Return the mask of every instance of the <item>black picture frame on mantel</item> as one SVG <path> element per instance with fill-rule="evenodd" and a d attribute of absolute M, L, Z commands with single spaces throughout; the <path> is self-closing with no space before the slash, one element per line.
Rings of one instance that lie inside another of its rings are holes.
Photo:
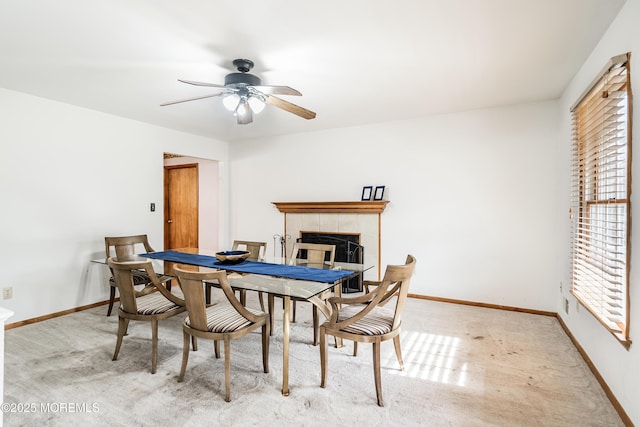
<path fill-rule="evenodd" d="M 382 186 L 376 186 L 375 189 L 373 197 L 374 202 L 375 201 L 379 201 L 383 200 L 384 190 L 385 190 L 385 186 L 384 185 Z"/>
<path fill-rule="evenodd" d="M 373 187 L 371 186 L 364 186 L 362 192 L 361 201 L 369 201 L 371 200 Z"/>

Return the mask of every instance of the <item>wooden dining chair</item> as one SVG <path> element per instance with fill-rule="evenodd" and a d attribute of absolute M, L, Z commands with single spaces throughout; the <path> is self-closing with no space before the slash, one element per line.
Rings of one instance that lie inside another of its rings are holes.
<path fill-rule="evenodd" d="M 318 268 L 334 268 L 335 255 L 336 245 L 320 244 L 296 242 L 294 245 L 291 256 L 288 263 L 291 265 L 296 265 L 298 264 Z M 314 346 L 318 344 L 318 327 L 319 323 L 317 306 L 313 305 L 312 309 L 313 323 L 313 332 L 314 336 L 313 341 Z M 296 322 L 296 310 L 297 302 L 306 302 L 306 300 L 291 297 L 293 309 L 292 318 L 292 322 Z M 269 295 L 268 300 L 270 314 L 272 323 L 274 319 L 274 304 L 273 295 Z"/>
<path fill-rule="evenodd" d="M 239 240 L 234 240 L 232 247 L 232 251 L 241 250 L 245 250 L 251 253 L 246 260 L 257 261 L 264 258 L 266 255 L 267 242 L 263 242 Z M 209 283 L 205 283 L 205 302 L 209 305 L 211 302 L 211 288 L 216 285 Z M 240 300 L 243 305 L 246 305 L 246 290 L 239 290 Z M 262 292 L 258 293 L 260 306 L 262 311 L 265 311 L 264 301 Z"/>
<path fill-rule="evenodd" d="M 261 242 L 238 240 L 234 240 L 232 247 L 232 250 L 245 250 L 251 253 L 247 259 L 253 261 L 257 261 L 264 258 L 266 255 L 267 242 Z M 259 303 L 262 311 L 266 311 L 265 308 L 263 294 L 262 292 L 258 292 Z M 243 305 L 246 305 L 246 290 L 239 290 L 240 300 Z"/>
<path fill-rule="evenodd" d="M 173 293 L 165 287 L 156 274 L 153 269 L 151 260 L 141 261 L 117 261 L 110 257 L 106 260 L 111 270 L 120 295 L 120 300 L 117 339 L 116 346 L 112 361 L 117 360 L 123 338 L 127 331 L 130 320 L 151 322 L 152 336 L 152 362 L 151 373 L 155 375 L 157 364 L 158 322 L 178 314 L 186 310 L 184 299 L 179 289 L 174 289 Z M 139 291 L 134 288 L 134 276 L 141 269 L 151 281 L 143 289 Z"/>
<path fill-rule="evenodd" d="M 138 235 L 114 237 L 105 237 L 105 258 L 114 257 L 117 259 L 123 259 L 139 253 L 147 253 L 156 251 L 150 245 L 146 234 Z M 150 277 L 143 271 L 132 271 L 134 286 L 145 286 L 151 283 Z M 117 285 L 113 276 L 109 278 L 110 290 L 110 295 L 107 316 L 111 315 L 116 296 Z M 170 281 L 171 277 L 160 274 L 161 281 L 166 282 L 167 289 L 171 289 Z"/>
<path fill-rule="evenodd" d="M 224 341 L 225 383 L 225 401 L 230 402 L 230 341 L 239 338 L 248 334 L 258 328 L 262 328 L 262 355 L 263 369 L 265 373 L 269 372 L 268 361 L 269 351 L 270 321 L 267 313 L 243 306 L 237 298 L 227 280 L 226 272 L 221 270 L 204 272 L 185 270 L 176 266 L 175 273 L 184 293 L 188 316 L 183 323 L 183 355 L 181 368 L 178 381 L 183 382 L 189 355 L 189 337 L 195 337 L 213 340 L 215 357 L 219 359 L 219 341 Z M 204 281 L 214 281 L 218 283 L 227 299 L 227 303 L 222 302 L 211 306 L 206 306 L 204 294 Z M 194 340 L 194 351 L 198 350 Z"/>
<path fill-rule="evenodd" d="M 247 259 L 256 261 L 265 257 L 267 244 L 266 242 L 247 241 L 241 240 L 234 240 L 232 247 L 232 250 L 245 250 L 251 253 Z"/>
<path fill-rule="evenodd" d="M 404 265 L 391 265 L 387 266 L 384 277 L 371 292 L 355 297 L 332 297 L 328 299 L 332 309 L 331 318 L 320 326 L 321 387 L 325 389 L 326 385 L 328 358 L 328 348 L 327 335 L 354 341 L 354 356 L 357 356 L 357 343 L 361 342 L 373 344 L 373 359 L 374 379 L 378 405 L 383 407 L 380 367 L 380 348 L 381 342 L 393 339 L 397 359 L 402 370 L 405 365 L 402 358 L 400 340 L 401 320 L 411 278 L 415 268 L 416 260 L 412 255 L 408 255 Z M 393 307 L 385 307 L 389 302 L 393 302 Z"/>

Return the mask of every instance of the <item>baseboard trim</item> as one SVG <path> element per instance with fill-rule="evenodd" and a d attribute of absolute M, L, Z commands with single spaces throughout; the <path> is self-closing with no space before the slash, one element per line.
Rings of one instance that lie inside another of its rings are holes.
<path fill-rule="evenodd" d="M 461 300 L 437 297 L 417 294 L 408 294 L 408 297 L 412 298 L 466 305 L 488 308 L 520 312 L 534 314 L 557 317 L 557 313 L 544 311 L 507 306 L 483 303 Z M 109 300 L 106 300 L 82 306 L 29 319 L 4 325 L 6 330 L 54 318 L 68 314 L 81 311 L 108 304 Z M 119 302 L 119 297 L 114 300 Z"/>
<path fill-rule="evenodd" d="M 487 308 L 518 312 L 541 315 L 553 317 L 557 317 L 557 313 L 553 312 L 508 306 L 484 303 L 469 301 L 445 298 L 424 295 L 416 294 L 408 294 L 408 296 L 412 298 L 429 300 L 433 301 L 442 302 L 465 305 Z"/>
<path fill-rule="evenodd" d="M 5 331 L 15 328 L 31 324 L 47 320 L 54 318 L 81 311 L 108 304 L 110 302 L 107 300 L 98 302 L 62 311 L 48 314 L 46 315 L 8 324 L 5 324 Z M 120 300 L 116 297 L 116 301 Z"/>

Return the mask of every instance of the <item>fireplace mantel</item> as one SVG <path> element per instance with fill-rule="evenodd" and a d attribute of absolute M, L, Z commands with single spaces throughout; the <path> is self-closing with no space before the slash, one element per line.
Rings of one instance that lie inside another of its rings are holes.
<path fill-rule="evenodd" d="M 278 209 L 281 213 L 343 213 L 366 214 L 381 214 L 385 209 L 389 201 L 344 201 L 342 202 L 272 202 Z"/>

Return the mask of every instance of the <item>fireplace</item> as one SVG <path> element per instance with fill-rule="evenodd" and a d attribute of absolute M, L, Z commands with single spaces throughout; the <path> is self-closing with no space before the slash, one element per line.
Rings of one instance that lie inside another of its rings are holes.
<path fill-rule="evenodd" d="M 363 280 L 380 280 L 381 268 L 381 215 L 389 201 L 383 201 L 355 201 L 333 202 L 273 202 L 277 209 L 284 214 L 284 231 L 285 241 L 283 251 L 286 258 L 290 257 L 294 239 L 300 238 L 303 230 L 307 232 L 337 234 L 342 238 L 348 234 L 359 236 L 358 245 L 367 249 L 361 251 L 362 262 L 376 267 L 363 272 Z"/>
<path fill-rule="evenodd" d="M 304 243 L 328 244 L 336 246 L 334 262 L 345 262 L 362 264 L 364 260 L 364 247 L 360 243 L 360 234 L 352 233 L 322 232 L 300 231 L 300 236 L 297 240 Z M 342 282 L 342 292 L 346 293 L 361 292 L 363 287 L 362 282 L 362 274 Z"/>

